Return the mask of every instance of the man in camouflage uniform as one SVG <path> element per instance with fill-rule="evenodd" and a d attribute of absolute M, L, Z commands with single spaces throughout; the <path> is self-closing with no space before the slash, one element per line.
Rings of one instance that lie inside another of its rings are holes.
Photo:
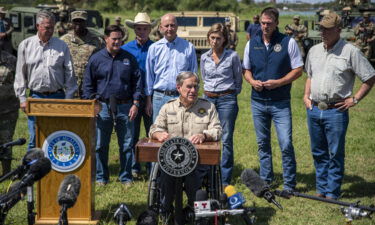
<path fill-rule="evenodd" d="M 370 59 L 372 55 L 372 50 L 374 42 L 375 37 L 374 32 L 375 27 L 373 22 L 370 21 L 370 15 L 368 12 L 364 12 L 363 15 L 363 20 L 357 24 L 354 30 L 356 38 L 356 40 L 355 45 L 360 48 L 366 57 L 366 58 Z"/>
<path fill-rule="evenodd" d="M 64 35 L 69 32 L 72 28 L 72 24 L 68 21 L 68 12 L 64 10 L 59 13 L 59 20 L 56 24 L 55 27 L 55 33 L 60 37 Z"/>
<path fill-rule="evenodd" d="M 122 44 L 126 44 L 124 43 L 128 40 L 129 34 L 129 32 L 127 28 L 122 24 L 121 23 L 121 17 L 119 16 L 118 15 L 115 19 L 115 25 L 120 26 L 124 33 L 123 39 L 122 42 L 123 40 Z"/>
<path fill-rule="evenodd" d="M 238 37 L 235 31 L 231 29 L 231 23 L 229 20 L 225 22 L 225 24 L 227 28 L 229 36 L 228 41 L 228 48 L 234 51 L 235 51 L 236 47 L 238 43 Z"/>
<path fill-rule="evenodd" d="M 0 144 L 3 144 L 12 141 L 15 129 L 18 116 L 19 102 L 15 94 L 13 87 L 15 76 L 16 64 L 17 60 L 13 55 L 0 49 L 0 119 Z M 0 158 L 2 166 L 3 171 L 3 175 L 11 171 L 11 166 L 12 150 L 10 146 L 9 148 L 0 151 Z"/>
<path fill-rule="evenodd" d="M 83 77 L 88 60 L 92 54 L 105 47 L 104 40 L 86 28 L 87 12 L 85 11 L 75 11 L 71 13 L 73 30 L 60 38 L 68 45 L 73 59 L 74 69 L 76 75 L 79 88 L 78 90 L 79 98 L 82 93 L 82 85 Z"/>
<path fill-rule="evenodd" d="M 302 58 L 303 57 L 305 57 L 305 53 L 302 42 L 302 39 L 306 37 L 307 35 L 307 28 L 302 24 L 300 24 L 300 17 L 299 15 L 295 15 L 293 18 L 293 23 L 285 26 L 285 34 L 286 34 L 293 37 L 296 40 L 300 50 Z"/>
<path fill-rule="evenodd" d="M 0 50 L 2 49 L 10 53 L 12 53 L 11 37 L 11 33 L 12 33 L 14 29 L 10 20 L 6 18 L 5 17 L 6 12 L 4 8 L 5 7 L 0 7 Z"/>

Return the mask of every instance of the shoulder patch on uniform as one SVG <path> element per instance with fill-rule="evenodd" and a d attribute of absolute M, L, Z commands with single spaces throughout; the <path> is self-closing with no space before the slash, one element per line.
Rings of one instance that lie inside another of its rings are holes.
<path fill-rule="evenodd" d="M 168 103 L 172 102 L 177 100 L 177 97 L 176 99 L 172 99 L 167 102 Z"/>

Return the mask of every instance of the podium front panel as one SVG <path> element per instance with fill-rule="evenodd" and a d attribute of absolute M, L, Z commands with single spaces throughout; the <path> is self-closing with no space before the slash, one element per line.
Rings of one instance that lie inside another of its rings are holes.
<path fill-rule="evenodd" d="M 136 148 L 136 162 L 157 162 L 158 160 L 157 154 L 160 147 L 161 147 L 162 143 L 155 140 L 152 140 L 147 138 L 143 138 L 137 143 Z M 207 165 L 219 165 L 220 163 L 221 152 L 220 149 L 220 142 L 205 142 L 201 144 L 196 144 L 195 146 L 198 151 L 199 157 L 199 163 Z"/>

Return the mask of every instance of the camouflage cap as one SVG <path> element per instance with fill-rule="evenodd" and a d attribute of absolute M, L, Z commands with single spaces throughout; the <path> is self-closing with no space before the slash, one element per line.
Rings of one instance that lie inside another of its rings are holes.
<path fill-rule="evenodd" d="M 116 16 L 115 19 L 115 21 L 121 21 L 121 17 L 120 16 Z"/>
<path fill-rule="evenodd" d="M 7 12 L 4 7 L 0 7 L 0 13 L 4 14 L 8 13 Z"/>
<path fill-rule="evenodd" d="M 88 20 L 87 19 L 87 12 L 85 11 L 73 11 L 71 14 L 71 19 L 72 21 L 76 19 Z"/>
<path fill-rule="evenodd" d="M 370 13 L 368 12 L 364 12 L 363 15 L 363 17 L 370 17 Z"/>
<path fill-rule="evenodd" d="M 295 19 L 296 19 L 300 20 L 300 16 L 298 15 L 296 15 L 292 18 Z"/>
<path fill-rule="evenodd" d="M 326 28 L 332 28 L 337 26 L 341 26 L 341 17 L 337 14 L 334 12 L 330 12 L 329 14 L 325 15 L 322 19 L 319 24 L 323 27 Z"/>

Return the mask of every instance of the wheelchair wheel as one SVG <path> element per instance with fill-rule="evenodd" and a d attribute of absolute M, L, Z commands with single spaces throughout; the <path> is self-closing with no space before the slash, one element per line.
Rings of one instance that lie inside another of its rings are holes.
<path fill-rule="evenodd" d="M 152 169 L 150 175 L 148 189 L 148 207 L 152 209 L 157 210 L 156 212 L 159 213 L 159 208 L 160 204 L 159 199 L 160 201 L 160 191 L 158 185 L 157 180 L 160 174 L 159 168 L 159 164 L 158 163 L 154 163 L 152 166 Z"/>

